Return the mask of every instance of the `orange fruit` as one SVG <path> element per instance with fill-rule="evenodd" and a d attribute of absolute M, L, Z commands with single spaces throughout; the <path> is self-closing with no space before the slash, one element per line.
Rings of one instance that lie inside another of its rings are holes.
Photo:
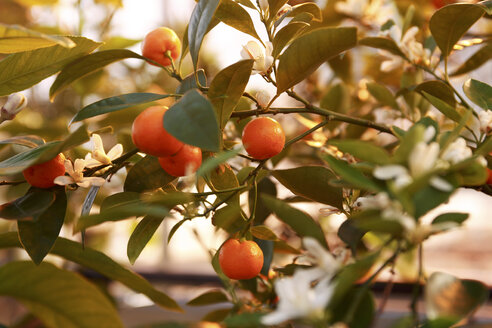
<path fill-rule="evenodd" d="M 487 167 L 488 176 L 486 184 L 487 182 L 487 184 L 491 184 L 492 186 L 492 170 L 488 168 Z"/>
<path fill-rule="evenodd" d="M 162 168 L 169 174 L 173 176 L 179 177 L 184 176 L 188 174 L 193 173 L 201 166 L 202 160 L 202 153 L 200 148 L 185 144 L 176 154 L 170 156 L 157 158 Z"/>
<path fill-rule="evenodd" d="M 64 164 L 65 160 L 65 156 L 61 153 L 57 155 L 57 156 L 50 160 L 45 162 L 28 167 L 23 172 L 24 177 L 29 184 L 34 187 L 43 188 L 49 188 L 55 186 L 54 179 L 59 176 L 63 176 L 65 173 L 65 168 Z"/>
<path fill-rule="evenodd" d="M 146 109 L 137 116 L 134 121 L 132 127 L 132 139 L 137 148 L 144 153 L 158 157 L 170 156 L 178 152 L 183 147 L 183 143 L 175 138 L 164 129 L 163 124 L 163 117 L 168 108 L 164 106 L 153 106 Z"/>
<path fill-rule="evenodd" d="M 276 120 L 268 117 L 261 117 L 252 120 L 244 127 L 242 138 L 242 142 L 248 154 L 255 159 L 261 160 L 270 158 L 280 153 L 284 147 L 285 141 L 285 135 L 281 126 Z"/>
<path fill-rule="evenodd" d="M 263 257 L 263 252 L 256 242 L 246 240 L 242 241 L 233 238 L 226 241 L 219 250 L 219 264 L 224 274 L 231 279 L 250 279 L 256 277 L 260 272 L 263 265 L 264 258 Z"/>
<path fill-rule="evenodd" d="M 171 60 L 167 57 L 166 52 L 170 50 L 170 55 L 174 61 L 180 56 L 181 50 L 181 43 L 177 35 L 172 29 L 165 27 L 160 27 L 150 32 L 146 35 L 142 44 L 142 55 L 147 58 L 151 59 L 164 66 L 167 66 L 171 65 Z"/>

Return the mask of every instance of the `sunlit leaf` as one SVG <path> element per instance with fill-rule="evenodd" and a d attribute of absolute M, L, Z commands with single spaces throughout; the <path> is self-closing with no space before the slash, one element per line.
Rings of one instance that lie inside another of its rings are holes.
<path fill-rule="evenodd" d="M 303 166 L 298 168 L 283 170 L 276 170 L 272 172 L 273 176 L 283 185 L 295 194 L 309 199 L 341 209 L 343 201 L 342 193 L 342 189 L 329 185 L 329 180 L 336 179 L 336 176 L 326 168 L 321 166 Z"/>
<path fill-rule="evenodd" d="M 382 37 L 366 37 L 359 40 L 358 44 L 388 51 L 393 54 L 401 57 L 405 57 L 404 53 L 401 50 L 393 39 Z"/>
<path fill-rule="evenodd" d="M 485 83 L 474 79 L 470 79 L 465 82 L 463 86 L 463 90 L 469 99 L 473 101 L 477 105 L 484 109 L 492 110 L 492 87 Z"/>
<path fill-rule="evenodd" d="M 64 222 L 67 206 L 67 199 L 64 187 L 57 187 L 54 193 L 55 198 L 53 203 L 34 221 L 18 221 L 18 230 L 19 238 L 24 248 L 35 264 L 39 264 L 49 252 L 53 246 L 60 232 Z"/>
<path fill-rule="evenodd" d="M 211 22 L 220 3 L 220 0 L 200 0 L 196 5 L 193 11 L 189 22 L 188 29 L 188 36 L 189 48 L 195 70 L 197 69 L 197 66 L 200 48 L 204 38 L 209 29 L 208 29 Z"/>
<path fill-rule="evenodd" d="M 101 51 L 78 58 L 64 67 L 63 68 L 50 88 L 50 99 L 53 100 L 60 91 L 75 81 L 96 71 L 114 62 L 129 58 L 135 58 L 145 60 L 145 58 L 129 50 L 123 49 L 115 49 L 113 50 L 109 50 Z"/>
<path fill-rule="evenodd" d="M 390 157 L 387 151 L 381 147 L 377 146 L 372 143 L 360 140 L 333 140 L 329 143 L 335 146 L 342 151 L 348 153 L 361 160 L 373 163 L 382 165 L 390 163 Z"/>
<path fill-rule="evenodd" d="M 289 12 L 287 16 L 290 17 L 294 17 L 301 13 L 308 13 L 312 15 L 315 20 L 320 21 L 322 20 L 322 14 L 321 10 L 316 3 L 312 2 L 305 2 L 307 3 L 302 3 L 298 5 L 292 6 L 292 8 L 290 12 Z"/>
<path fill-rule="evenodd" d="M 269 228 L 268 227 L 263 225 L 258 225 L 260 226 L 255 226 L 251 227 L 250 231 L 253 236 L 259 239 L 265 240 L 269 240 L 274 241 L 279 239 L 275 233 Z"/>
<path fill-rule="evenodd" d="M 301 81 L 318 68 L 323 63 L 332 57 L 355 46 L 357 41 L 356 28 L 350 27 L 340 27 L 338 28 L 327 27 L 317 29 L 303 35 L 294 41 L 284 52 L 279 58 L 279 63 L 277 73 L 277 95 L 292 87 Z"/>
<path fill-rule="evenodd" d="M 458 41 L 474 23 L 484 15 L 485 11 L 481 6 L 473 4 L 459 3 L 445 6 L 435 12 L 430 20 L 429 27 L 434 38 L 444 57 L 449 56 L 454 46 Z"/>
<path fill-rule="evenodd" d="M 232 0 L 222 0 L 215 14 L 215 17 L 224 23 L 242 32 L 250 35 L 262 42 L 255 29 L 254 24 L 248 12 L 237 3 Z"/>
<path fill-rule="evenodd" d="M 83 328 L 99 327 L 118 328 L 123 326 L 116 309 L 106 296 L 94 285 L 75 273 L 58 268 L 49 263 L 42 263 L 39 267 L 29 262 L 12 262 L 0 267 L 0 295 L 12 297 L 20 302 L 35 315 L 48 327 Z"/>
<path fill-rule="evenodd" d="M 361 172 L 357 169 L 346 162 L 342 160 L 340 160 L 328 155 L 325 155 L 321 157 L 329 164 L 330 168 L 344 180 L 353 186 L 357 188 L 365 190 L 378 191 L 381 189 L 374 181 L 367 177 Z"/>
<path fill-rule="evenodd" d="M 460 122 L 461 116 L 456 110 L 456 109 L 443 100 L 430 94 L 425 91 L 422 91 L 422 95 L 437 109 L 447 117 L 451 119 L 456 122 Z"/>
<path fill-rule="evenodd" d="M 277 14 L 281 7 L 289 1 L 287 0 L 268 0 L 269 10 L 269 19 L 270 21 L 277 17 Z"/>
<path fill-rule="evenodd" d="M 173 136 L 184 143 L 198 147 L 204 150 L 215 151 L 220 151 L 220 131 L 218 121 L 212 104 L 195 89 L 191 89 L 180 100 L 167 110 L 164 116 L 164 128 Z"/>
<path fill-rule="evenodd" d="M 138 105 L 147 103 L 166 98 L 170 96 L 166 94 L 142 93 L 129 93 L 131 94 L 126 94 L 103 99 L 89 105 L 83 108 L 72 118 L 71 123 L 81 121 L 88 118 L 124 109 Z"/>
<path fill-rule="evenodd" d="M 326 240 L 321 228 L 308 214 L 287 204 L 287 203 L 283 201 L 266 194 L 261 195 L 261 196 L 266 206 L 282 221 L 292 228 L 299 236 L 303 237 L 307 236 L 315 238 L 320 244 L 327 248 L 328 248 Z"/>
<path fill-rule="evenodd" d="M 137 259 L 145 247 L 157 230 L 160 225 L 163 221 L 164 217 L 145 216 L 138 224 L 132 233 L 128 241 L 127 250 L 127 255 L 129 260 L 131 264 L 134 264 Z"/>
<path fill-rule="evenodd" d="M 456 76 L 468 73 L 480 67 L 492 59 L 492 43 L 489 42 L 477 51 L 471 56 L 460 66 L 456 70 L 449 75 Z"/>
<path fill-rule="evenodd" d="M 67 48 L 72 48 L 77 45 L 69 38 L 61 36 L 53 36 L 30 30 L 18 25 L 12 25 L 0 24 L 0 53 L 7 54 L 28 51 L 58 45 Z"/>
<path fill-rule="evenodd" d="M 35 148 L 45 143 L 43 139 L 40 137 L 36 135 L 27 135 L 25 136 L 19 136 L 7 138 L 0 141 L 0 144 L 15 144 L 25 146 L 31 148 Z"/>
<path fill-rule="evenodd" d="M 220 130 L 223 130 L 233 111 L 242 96 L 250 77 L 254 61 L 255 60 L 243 60 L 229 66 L 220 71 L 214 78 L 210 86 L 207 96 L 213 105 L 219 119 Z"/>
<path fill-rule="evenodd" d="M 68 63 L 79 57 L 91 52 L 101 44 L 82 37 L 70 37 L 71 40 L 76 43 L 76 47 L 68 48 L 58 45 L 49 47 L 10 55 L 0 62 L 0 96 L 4 96 L 19 91 L 26 89 L 36 84 L 42 80 L 56 73 Z"/>
<path fill-rule="evenodd" d="M 275 58 L 277 58 L 285 47 L 306 29 L 310 24 L 303 22 L 292 22 L 282 28 L 276 33 L 272 43 L 273 48 L 272 55 Z"/>
<path fill-rule="evenodd" d="M 164 293 L 156 289 L 145 279 L 122 266 L 103 253 L 88 247 L 83 247 L 83 245 L 74 241 L 59 237 L 50 252 L 51 254 L 56 255 L 100 273 L 112 280 L 120 282 L 134 291 L 145 295 L 157 304 L 165 308 L 176 311 L 182 311 L 177 303 Z M 8 232 L 0 235 L 0 248 L 22 247 L 20 243 L 16 232 Z"/>
<path fill-rule="evenodd" d="M 419 84 L 415 89 L 418 92 L 425 92 L 446 102 L 448 105 L 454 108 L 456 105 L 456 100 L 453 91 L 448 85 L 443 82 L 436 80 L 429 80 L 431 81 L 426 81 Z"/>

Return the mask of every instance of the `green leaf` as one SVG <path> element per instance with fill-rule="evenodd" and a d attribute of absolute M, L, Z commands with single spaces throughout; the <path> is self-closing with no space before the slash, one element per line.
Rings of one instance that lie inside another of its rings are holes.
<path fill-rule="evenodd" d="M 127 255 L 130 262 L 133 265 L 145 247 L 157 230 L 160 225 L 163 221 L 164 217 L 145 216 L 138 224 L 134 230 L 128 241 L 127 250 Z"/>
<path fill-rule="evenodd" d="M 237 3 L 232 0 L 221 0 L 220 4 L 215 14 L 215 17 L 224 23 L 242 32 L 250 35 L 258 40 L 263 43 L 261 39 L 258 35 L 255 29 L 254 24 L 248 12 Z"/>
<path fill-rule="evenodd" d="M 207 177 L 207 182 L 209 186 L 212 191 L 217 191 L 239 187 L 239 183 L 237 178 L 235 174 L 229 164 L 223 164 L 211 171 Z M 239 192 L 235 192 L 231 192 L 221 193 L 217 194 L 218 199 L 223 200 L 228 199 L 226 203 L 233 205 L 239 205 Z"/>
<path fill-rule="evenodd" d="M 458 41 L 474 23 L 484 15 L 485 12 L 482 6 L 471 4 L 460 3 L 445 6 L 435 12 L 431 18 L 429 23 L 429 27 L 437 45 L 441 50 L 444 57 L 448 57 L 454 46 Z"/>
<path fill-rule="evenodd" d="M 159 217 L 163 217 L 167 216 L 169 209 L 166 207 L 156 205 L 152 205 L 137 199 L 133 201 L 114 206 L 103 210 L 98 214 L 89 215 L 81 217 L 74 228 L 74 233 L 78 232 L 84 229 L 107 222 L 123 220 L 132 217 L 149 215 Z"/>
<path fill-rule="evenodd" d="M 276 33 L 272 43 L 273 48 L 272 55 L 275 58 L 277 58 L 285 47 L 305 30 L 310 24 L 303 22 L 291 22 L 285 26 Z"/>
<path fill-rule="evenodd" d="M 183 80 L 177 88 L 176 91 L 177 94 L 183 94 L 190 90 L 194 88 L 198 88 L 197 82 L 197 78 L 201 86 L 206 86 L 207 84 L 207 80 L 204 69 L 200 69 L 196 71 L 196 75 L 195 77 L 195 72 L 192 73 L 183 79 Z"/>
<path fill-rule="evenodd" d="M 109 50 L 101 51 L 78 58 L 64 67 L 63 68 L 52 85 L 49 92 L 50 100 L 53 101 L 57 94 L 63 89 L 75 81 L 96 71 L 114 62 L 129 58 L 135 58 L 145 60 L 145 58 L 127 49 L 117 49 L 113 50 Z"/>
<path fill-rule="evenodd" d="M 461 115 L 457 112 L 455 108 L 451 106 L 446 102 L 445 101 L 430 94 L 425 91 L 422 91 L 422 95 L 437 109 L 447 117 L 456 122 L 460 122 L 461 118 Z"/>
<path fill-rule="evenodd" d="M 67 205 L 67 199 L 64 187 L 57 187 L 54 191 L 55 201 L 41 214 L 40 214 L 36 221 L 18 221 L 18 231 L 20 242 L 35 264 L 39 264 L 49 252 L 56 240 L 59 234 L 64 222 Z"/>
<path fill-rule="evenodd" d="M 224 323 L 227 328 L 253 328 L 262 327 L 261 321 L 262 313 L 254 312 L 246 312 L 238 314 L 232 315 L 224 319 Z"/>
<path fill-rule="evenodd" d="M 52 191 L 35 188 L 31 188 L 27 194 L 11 202 L 0 205 L 0 218 L 11 220 L 29 220 L 36 221 L 42 213 L 54 203 L 56 196 Z"/>
<path fill-rule="evenodd" d="M 461 224 L 469 217 L 469 213 L 445 213 L 436 217 L 432 222 L 432 224 L 437 224 L 447 222 L 454 222 L 460 224 Z"/>
<path fill-rule="evenodd" d="M 58 45 L 67 48 L 72 48 L 77 45 L 69 38 L 61 36 L 52 36 L 28 29 L 18 25 L 12 25 L 0 24 L 0 53 L 8 54 L 33 50 Z"/>
<path fill-rule="evenodd" d="M 337 83 L 329 88 L 325 95 L 322 98 L 320 102 L 320 107 L 324 108 L 340 113 L 347 113 L 350 103 L 350 94 L 347 87 L 344 83 Z"/>
<path fill-rule="evenodd" d="M 484 109 L 492 110 L 492 87 L 485 83 L 474 79 L 470 79 L 465 82 L 463 86 L 463 90 L 468 98 L 474 102 L 477 105 Z"/>
<path fill-rule="evenodd" d="M 220 0 L 200 0 L 196 5 L 193 11 L 189 22 L 188 29 L 188 36 L 189 48 L 195 70 L 197 69 L 198 60 L 200 48 L 204 38 L 209 29 L 208 29 L 211 22 L 220 3 Z"/>
<path fill-rule="evenodd" d="M 480 6 L 486 11 L 487 15 L 492 15 L 492 1 L 490 0 L 483 0 L 476 4 Z"/>
<path fill-rule="evenodd" d="M 251 227 L 250 231 L 253 236 L 259 239 L 263 240 L 267 240 L 274 241 L 279 240 L 279 239 L 275 233 L 268 227 L 264 225 L 257 225 L 259 226 L 255 226 Z"/>
<path fill-rule="evenodd" d="M 76 47 L 68 48 L 58 45 L 46 48 L 36 50 L 13 54 L 0 61 L 0 96 L 3 96 L 26 89 L 36 84 L 42 80 L 54 74 L 64 67 L 69 62 L 96 49 L 101 44 L 82 37 L 71 37 L 70 39 L 76 43 Z"/>
<path fill-rule="evenodd" d="M 49 263 L 43 263 L 38 267 L 29 262 L 12 262 L 0 267 L 0 295 L 12 297 L 19 301 L 48 327 L 80 328 L 105 327 L 124 327 L 114 306 L 99 289 L 76 273 L 60 269 Z"/>
<path fill-rule="evenodd" d="M 382 105 L 391 107 L 397 110 L 401 110 L 400 109 L 397 102 L 395 97 L 388 88 L 381 84 L 379 84 L 375 82 L 371 82 L 366 84 L 368 90 L 371 95 Z"/>
<path fill-rule="evenodd" d="M 283 185 L 296 195 L 304 197 L 320 203 L 326 204 L 341 209 L 343 205 L 342 189 L 329 185 L 330 180 L 336 179 L 335 175 L 325 167 L 319 166 L 304 166 L 298 168 L 283 170 L 276 170 L 272 172 L 273 176 Z"/>
<path fill-rule="evenodd" d="M 246 223 L 241 214 L 241 209 L 238 204 L 234 205 L 230 205 L 223 207 L 219 208 L 214 214 L 212 218 L 212 224 L 217 227 L 219 227 L 223 229 L 229 233 L 232 234 L 238 231 L 243 228 Z"/>
<path fill-rule="evenodd" d="M 427 281 L 425 292 L 426 314 L 429 319 L 446 318 L 456 322 L 470 315 L 488 299 L 488 288 L 482 283 L 475 280 L 461 280 L 449 274 L 440 272 L 434 272 Z"/>
<path fill-rule="evenodd" d="M 322 14 L 321 10 L 316 3 L 312 2 L 305 2 L 307 3 L 302 3 L 298 5 L 292 6 L 292 8 L 290 12 L 289 12 L 287 16 L 290 17 L 294 17 L 302 13 L 308 13 L 312 15 L 315 20 L 320 21 L 322 20 Z"/>
<path fill-rule="evenodd" d="M 349 153 L 359 160 L 365 161 L 371 163 L 382 165 L 389 164 L 390 162 L 390 157 L 387 151 L 381 147 L 377 146 L 372 143 L 366 141 L 358 140 L 347 140 L 333 140 L 329 142 L 343 152 Z"/>
<path fill-rule="evenodd" d="M 44 144 L 44 140 L 40 137 L 36 135 L 27 135 L 25 136 L 18 136 L 5 139 L 1 140 L 0 144 L 15 144 L 25 146 L 31 148 L 35 148 Z"/>
<path fill-rule="evenodd" d="M 70 123 L 81 121 L 88 118 L 112 112 L 143 104 L 170 97 L 172 95 L 166 95 L 150 93 L 131 93 L 100 100 L 81 109 L 72 119 Z"/>
<path fill-rule="evenodd" d="M 209 174 L 210 172 L 237 155 L 243 148 L 237 148 L 230 150 L 221 152 L 209 157 L 205 160 L 195 174 L 200 177 L 203 177 Z"/>
<path fill-rule="evenodd" d="M 294 41 L 284 52 L 280 57 L 277 73 L 277 94 L 280 94 L 298 83 L 315 71 L 318 67 L 329 59 L 355 46 L 357 41 L 356 28 L 350 27 L 341 27 L 337 28 L 329 27 L 324 27 L 312 31 L 303 35 Z"/>
<path fill-rule="evenodd" d="M 139 39 L 130 39 L 120 36 L 114 36 L 104 40 L 104 44 L 99 48 L 99 51 L 117 49 L 121 49 L 128 48 L 137 44 L 141 42 L 143 40 Z"/>
<path fill-rule="evenodd" d="M 124 183 L 124 191 L 142 192 L 154 190 L 163 187 L 176 179 L 176 177 L 170 175 L 162 169 L 156 157 L 147 155 L 136 163 L 128 172 L 127 176 Z"/>
<path fill-rule="evenodd" d="M 164 128 L 173 136 L 184 143 L 198 147 L 203 150 L 216 151 L 220 151 L 220 131 L 218 121 L 212 104 L 195 89 L 192 89 L 183 96 L 180 101 L 175 104 L 167 110 L 164 116 Z"/>
<path fill-rule="evenodd" d="M 211 83 L 207 96 L 213 105 L 220 123 L 219 125 L 221 130 L 223 130 L 233 111 L 243 94 L 251 74 L 254 60 L 243 60 L 226 67 L 217 74 Z"/>
<path fill-rule="evenodd" d="M 364 190 L 377 191 L 382 189 L 372 180 L 364 175 L 364 174 L 354 167 L 342 160 L 339 160 L 329 155 L 325 155 L 321 157 L 329 164 L 330 168 L 344 180 L 355 187 Z"/>
<path fill-rule="evenodd" d="M 426 81 L 418 85 L 414 90 L 421 93 L 425 92 L 435 97 L 436 97 L 445 102 L 450 106 L 454 108 L 456 107 L 456 101 L 453 90 L 445 83 L 438 80 L 433 80 L 429 81 Z"/>
<path fill-rule="evenodd" d="M 359 40 L 358 43 L 359 45 L 368 46 L 374 48 L 385 50 L 393 54 L 401 57 L 405 57 L 404 53 L 401 50 L 393 39 L 382 37 L 367 37 Z"/>
<path fill-rule="evenodd" d="M 59 236 L 50 252 L 50 253 L 64 258 L 69 261 L 76 263 L 100 273 L 112 280 L 120 282 L 134 291 L 145 295 L 157 304 L 167 309 L 178 311 L 182 311 L 178 304 L 172 299 L 164 293 L 156 289 L 145 279 L 122 266 L 103 253 L 85 246 L 79 243 L 60 237 Z M 0 235 L 0 248 L 22 247 L 20 243 L 16 232 L 8 232 Z"/>
<path fill-rule="evenodd" d="M 220 303 L 229 302 L 230 302 L 226 295 L 221 291 L 219 290 L 212 290 L 214 291 L 209 291 L 194 298 L 188 302 L 187 303 L 188 306 L 202 306 Z"/>
<path fill-rule="evenodd" d="M 306 213 L 289 205 L 285 202 L 269 195 L 263 194 L 261 197 L 266 205 L 278 218 L 289 226 L 301 237 L 309 236 L 314 238 L 322 245 L 327 248 L 328 248 L 326 240 L 322 230 L 318 223 L 317 223 Z"/>
<path fill-rule="evenodd" d="M 221 322 L 228 316 L 232 309 L 228 308 L 224 308 L 226 309 L 220 309 L 214 310 L 205 315 L 201 320 L 201 321 L 212 322 Z"/>
<path fill-rule="evenodd" d="M 6 175 L 19 173 L 28 167 L 40 163 L 45 162 L 53 158 L 63 151 L 70 149 L 83 143 L 89 140 L 88 133 L 84 126 L 82 126 L 71 134 L 63 141 L 59 141 L 47 143 L 40 146 L 18 154 L 11 157 L 1 162 L 0 163 L 0 175 Z"/>
<path fill-rule="evenodd" d="M 451 76 L 456 76 L 468 73 L 480 67 L 487 62 L 492 59 L 492 43 L 489 42 L 477 51 L 471 56 L 460 66 L 456 70 L 449 75 Z"/>

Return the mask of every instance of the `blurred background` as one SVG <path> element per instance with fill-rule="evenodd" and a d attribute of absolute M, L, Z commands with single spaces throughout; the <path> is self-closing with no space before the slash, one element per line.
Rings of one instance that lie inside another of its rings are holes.
<path fill-rule="evenodd" d="M 0 0 L 0 24 L 17 24 L 49 34 L 80 35 L 105 43 L 99 49 L 127 48 L 140 54 L 141 39 L 150 31 L 161 26 L 172 27 L 181 39 L 194 6 L 195 0 Z M 126 251 L 127 240 L 139 220 L 133 219 L 115 223 L 107 223 L 90 229 L 86 240 L 89 246 L 103 251 L 114 259 L 158 284 L 179 301 L 186 302 L 212 286 L 218 286 L 218 281 L 210 264 L 210 250 L 216 250 L 227 236 L 215 230 L 208 219 L 198 218 L 184 224 L 167 244 L 168 233 L 178 221 L 172 217 L 168 217 L 132 267 L 128 261 Z M 62 92 L 51 103 L 48 96 L 54 76 L 24 92 L 30 104 L 13 120 L 0 125 L 0 139 L 21 135 L 38 135 L 49 141 L 58 139 L 77 128 L 77 123 L 68 127 L 68 122 L 82 107 L 103 98 L 131 92 L 173 93 L 179 84 L 158 68 L 139 60 L 128 59 L 109 66 L 78 81 Z M 461 189 L 454 195 L 448 204 L 435 210 L 428 218 L 434 218 L 438 212 L 465 211 L 472 213 L 463 229 L 433 237 L 425 243 L 424 259 L 428 275 L 434 271 L 445 271 L 461 278 L 478 279 L 492 287 L 492 223 L 491 218 L 492 198 L 478 191 Z M 399 82 L 393 75 L 380 72 L 374 51 L 357 48 L 350 54 L 346 77 L 342 79 L 329 64 L 323 66 L 307 81 L 300 86 L 298 91 L 314 102 L 323 103 L 327 85 L 346 83 L 350 99 L 348 112 L 368 110 L 360 104 L 369 98 L 364 84 L 369 79 L 376 79 L 396 88 Z M 205 39 L 200 66 L 204 68 L 209 82 L 220 69 L 241 59 L 240 50 L 252 37 L 220 23 Z M 137 107 L 88 120 L 87 124 L 90 131 L 101 133 L 107 151 L 116 143 L 121 143 L 126 151 L 133 148 L 131 137 L 131 122 L 143 107 Z M 124 307 L 122 313 L 129 327 L 165 318 L 175 318 L 165 311 L 153 309 L 151 301 L 118 285 L 110 285 Z M 278 163 L 281 168 L 295 167 L 298 163 L 315 162 L 316 151 L 329 136 L 336 135 L 335 126 L 311 140 L 304 141 L 292 149 L 289 159 Z M 320 221 L 333 246 L 338 246 L 336 231 L 345 218 L 321 207 L 306 203 L 295 203 L 296 206 L 308 212 Z M 357 24 L 361 22 L 334 11 L 334 0 L 316 1 L 323 9 L 327 24 Z M 406 1 L 396 1 L 401 14 L 411 2 L 419 9 L 415 23 L 424 23 L 435 9 L 430 0 Z M 66 218 L 67 223 L 73 222 L 79 215 L 87 189 L 80 189 L 69 193 L 69 212 Z M 12 324 L 22 316 L 23 309 L 0 298 L 0 322 Z M 93 210 L 97 211 L 101 199 L 113 193 L 121 191 L 126 172 L 123 171 L 112 178 L 101 191 Z M 398 264 L 398 280 L 404 282 L 416 277 L 415 257 L 409 256 Z M 23 195 L 29 187 L 26 183 L 0 188 L 0 202 L 7 202 Z M 307 129 L 300 117 L 281 117 L 281 121 L 289 138 Z M 300 240 L 286 229 L 273 217 L 268 217 L 267 224 L 294 245 L 299 246 Z M 247 89 L 254 94 L 258 90 L 265 90 L 273 96 L 276 91 L 258 75 L 253 75 Z M 492 63 L 490 60 L 471 76 L 486 83 L 492 84 Z M 2 250 L 0 254 L 0 264 L 9 260 L 28 257 L 23 250 Z M 481 20 L 472 31 L 478 35 L 490 35 L 492 30 L 490 20 Z M 477 49 L 469 46 L 451 58 L 456 66 Z M 1 146 L 0 153 L 1 160 L 21 151 L 20 146 Z M 91 147 L 89 143 L 70 152 L 71 158 L 84 157 Z M 16 225 L 6 220 L 0 220 L 0 232 L 16 230 Z M 182 66 L 183 77 L 192 72 L 191 62 L 187 56 Z M 273 263 L 286 263 L 292 260 L 292 255 L 278 255 Z M 282 96 L 275 102 L 275 106 L 297 105 Z M 80 236 L 72 235 L 70 223 L 61 235 L 80 240 Z M 277 197 L 282 198 L 292 196 L 289 192 L 277 186 Z M 459 90 L 469 75 L 452 80 Z M 46 259 L 68 267 L 72 266 L 53 256 Z M 206 308 L 193 311 L 196 320 L 207 312 Z M 265 37 L 264 29 L 259 23 L 256 28 L 261 37 Z M 1 177 L 10 181 L 21 180 L 23 176 Z M 352 135 L 359 138 L 364 131 L 354 131 Z M 90 272 L 83 272 L 94 279 L 100 278 Z M 245 101 L 240 106 L 247 108 L 253 105 Z M 258 24 L 257 14 L 248 9 Z M 389 279 L 389 275 L 382 275 L 379 280 Z M 293 5 L 307 1 L 289 1 Z M 169 101 L 162 101 L 163 105 L 172 105 Z M 141 309 L 138 316 L 132 309 Z M 5 97 L 0 99 L 0 106 L 5 101 Z"/>

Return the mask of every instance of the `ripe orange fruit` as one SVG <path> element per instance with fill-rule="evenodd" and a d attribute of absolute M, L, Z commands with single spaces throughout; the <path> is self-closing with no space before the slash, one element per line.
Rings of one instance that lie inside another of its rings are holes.
<path fill-rule="evenodd" d="M 142 55 L 145 57 L 153 60 L 164 66 L 168 66 L 171 65 L 171 60 L 166 55 L 166 51 L 170 51 L 170 55 L 174 61 L 180 56 L 181 50 L 181 43 L 177 35 L 172 29 L 165 27 L 160 27 L 150 32 L 146 35 L 142 44 Z"/>
<path fill-rule="evenodd" d="M 183 143 L 175 138 L 164 129 L 163 124 L 163 117 L 168 108 L 164 106 L 151 106 L 139 114 L 135 119 L 132 126 L 132 140 L 139 150 L 150 155 L 158 157 L 170 156 L 178 152 L 183 147 Z"/>
<path fill-rule="evenodd" d="M 285 135 L 280 124 L 274 119 L 267 117 L 262 117 L 251 120 L 245 127 L 243 131 L 242 142 L 248 154 L 255 159 L 261 160 L 273 157 L 282 151 L 285 143 Z"/>
<path fill-rule="evenodd" d="M 231 279 L 250 279 L 256 277 L 260 272 L 263 265 L 264 258 L 263 257 L 263 252 L 256 242 L 252 241 L 242 241 L 233 238 L 226 241 L 219 250 L 219 264 L 224 274 Z"/>
<path fill-rule="evenodd" d="M 188 174 L 193 173 L 201 166 L 202 160 L 202 153 L 200 148 L 185 144 L 176 154 L 170 156 L 157 158 L 162 168 L 169 174 L 173 176 L 179 177 L 184 176 Z"/>
<path fill-rule="evenodd" d="M 63 176 L 65 173 L 65 168 L 64 164 L 65 160 L 65 156 L 61 153 L 57 155 L 57 156 L 50 160 L 27 168 L 23 172 L 24 177 L 28 183 L 32 186 L 40 188 L 49 188 L 55 186 L 54 179 L 59 176 Z"/>

